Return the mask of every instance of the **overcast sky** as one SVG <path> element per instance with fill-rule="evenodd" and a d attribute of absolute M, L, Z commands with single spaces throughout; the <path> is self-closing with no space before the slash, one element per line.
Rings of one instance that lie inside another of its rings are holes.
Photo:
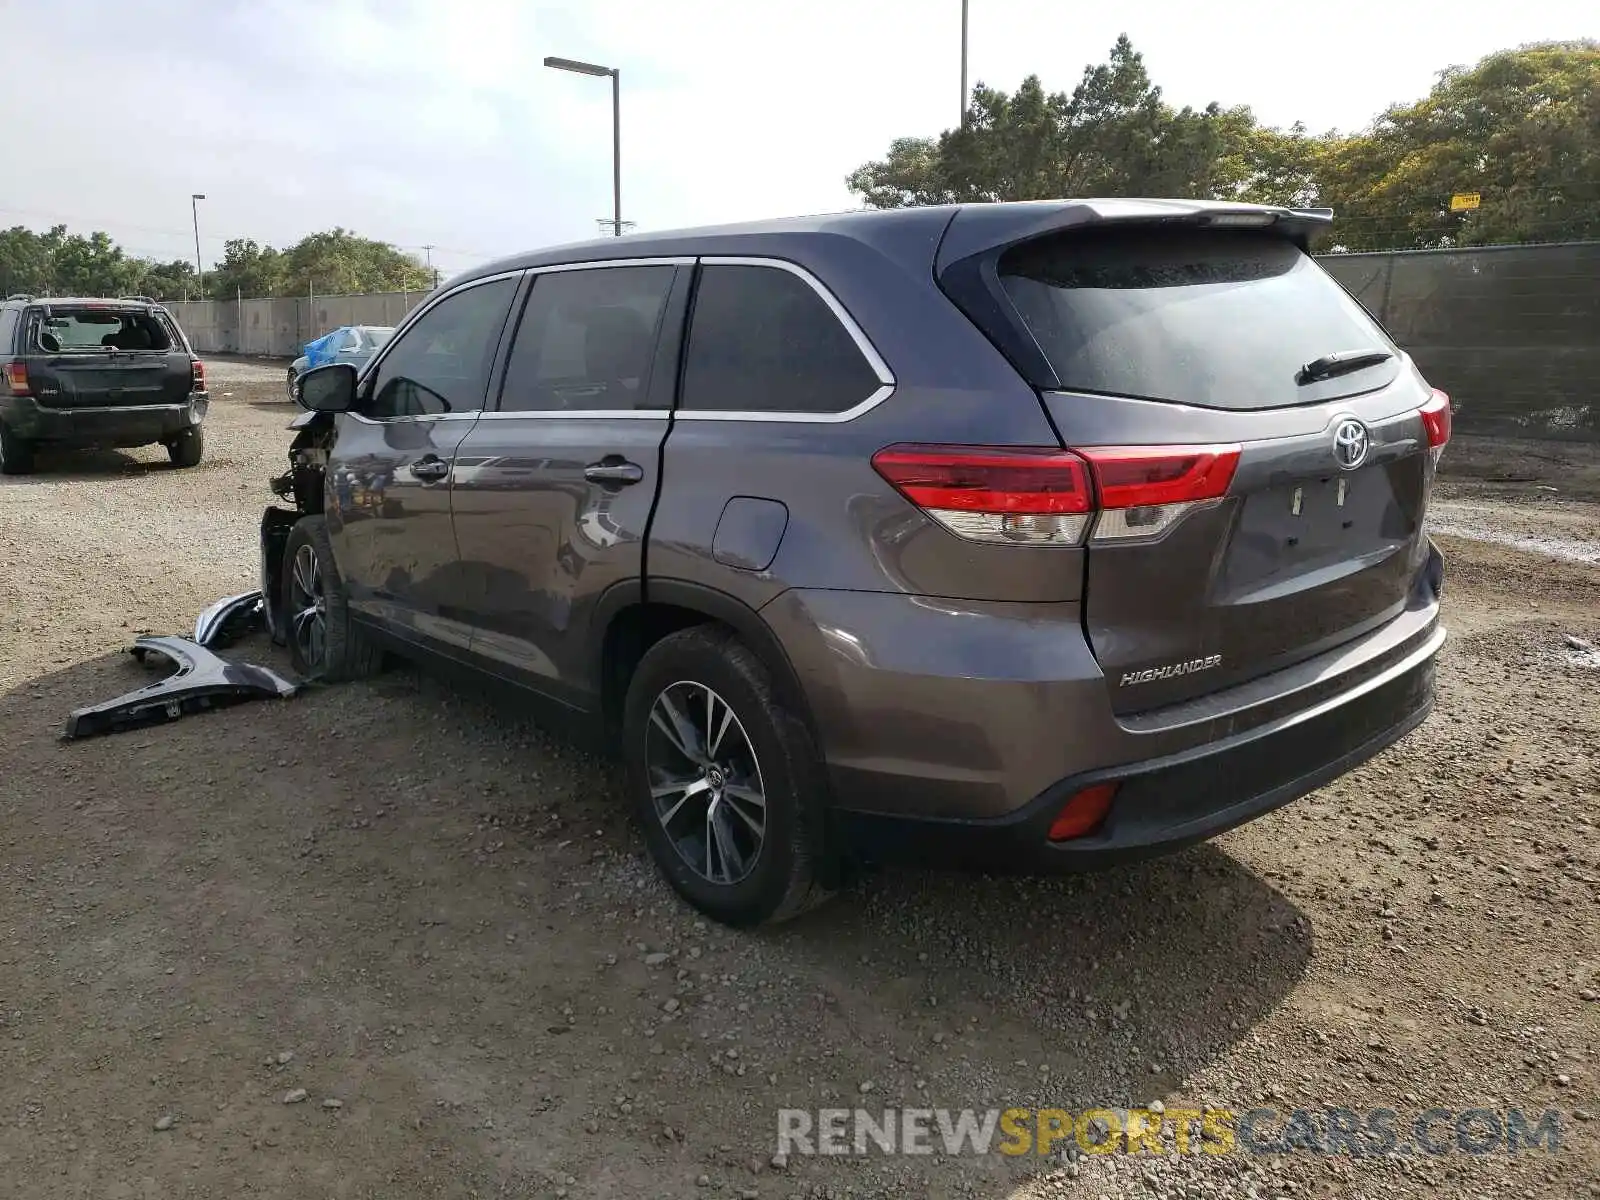
<path fill-rule="evenodd" d="M 427 242 L 445 274 L 508 252 L 592 236 L 611 207 L 610 81 L 543 69 L 546 54 L 618 66 L 622 77 L 623 215 L 643 229 L 853 208 L 843 178 L 899 135 L 933 135 L 959 118 L 960 0 L 572 0 L 75 0 L 0 0 L 0 224 L 104 229 L 139 255 L 193 259 L 189 195 L 199 191 L 202 251 L 208 267 L 231 236 L 282 245 L 336 224 L 417 252 Z M 1052 90 L 1071 90 L 1085 63 L 1102 61 L 1119 32 L 1128 33 L 1172 104 L 1250 104 L 1265 122 L 1357 129 L 1387 104 L 1424 95 L 1438 69 L 1524 42 L 1596 34 L 1593 1 L 1348 0 L 1336 5 L 1275 6 L 1166 0 L 1117 5 L 1039 0 L 970 0 L 970 79 L 1010 90 L 1032 71 Z"/>

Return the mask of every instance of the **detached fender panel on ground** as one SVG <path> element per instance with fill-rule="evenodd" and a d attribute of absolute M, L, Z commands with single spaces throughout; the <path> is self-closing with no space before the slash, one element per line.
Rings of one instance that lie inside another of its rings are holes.
<path fill-rule="evenodd" d="M 285 699 L 294 695 L 300 687 L 265 667 L 226 661 L 192 640 L 172 636 L 140 636 L 130 651 L 143 662 L 152 653 L 170 660 L 176 672 L 162 680 L 103 703 L 75 710 L 69 717 L 62 737 L 75 739 L 178 719 L 183 715 L 255 699 Z"/>

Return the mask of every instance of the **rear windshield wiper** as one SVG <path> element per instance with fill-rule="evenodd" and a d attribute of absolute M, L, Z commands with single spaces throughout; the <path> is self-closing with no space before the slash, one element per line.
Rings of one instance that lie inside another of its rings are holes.
<path fill-rule="evenodd" d="M 1392 353 L 1381 349 L 1338 351 L 1324 355 L 1304 365 L 1297 374 L 1296 379 L 1299 386 L 1333 378 L 1384 362 L 1392 358 Z"/>

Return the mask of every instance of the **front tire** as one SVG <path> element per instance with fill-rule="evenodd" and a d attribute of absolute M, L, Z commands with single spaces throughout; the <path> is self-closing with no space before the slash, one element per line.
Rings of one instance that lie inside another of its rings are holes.
<path fill-rule="evenodd" d="M 646 652 L 630 682 L 623 715 L 624 759 L 628 788 L 653 859 L 672 887 L 692 905 L 719 922 L 740 928 L 789 919 L 825 900 L 830 893 L 819 881 L 824 861 L 822 764 L 805 725 L 777 696 L 768 671 L 750 648 L 721 626 L 700 626 L 669 635 Z"/>
<path fill-rule="evenodd" d="M 31 474 L 34 469 L 34 444 L 15 435 L 4 423 L 0 423 L 0 474 L 15 475 Z"/>
<path fill-rule="evenodd" d="M 293 526 L 286 540 L 282 570 L 282 617 L 293 667 L 304 677 L 334 682 L 369 677 L 383 668 L 381 648 L 350 617 L 348 598 L 333 556 L 323 515 L 304 517 Z"/>
<path fill-rule="evenodd" d="M 297 402 L 299 398 L 298 389 L 298 373 L 293 367 L 289 367 L 287 373 L 286 390 L 290 399 Z"/>
<path fill-rule="evenodd" d="M 190 468 L 199 464 L 203 456 L 204 445 L 201 426 L 192 426 L 165 444 L 172 464 L 175 468 Z"/>

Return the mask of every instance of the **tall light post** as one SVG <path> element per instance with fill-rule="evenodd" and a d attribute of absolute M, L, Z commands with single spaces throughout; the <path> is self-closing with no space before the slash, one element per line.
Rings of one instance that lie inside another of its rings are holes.
<path fill-rule="evenodd" d="M 958 127 L 965 127 L 967 111 L 967 69 L 968 47 L 968 0 L 962 0 L 961 9 L 961 46 L 960 69 L 961 104 Z"/>
<path fill-rule="evenodd" d="M 613 114 L 613 164 L 614 208 L 612 221 L 614 236 L 621 236 L 623 231 L 621 196 L 620 119 L 620 73 L 618 69 L 555 57 L 547 57 L 543 60 L 545 67 L 593 76 L 610 77 L 612 84 Z"/>
<path fill-rule="evenodd" d="M 198 223 L 197 206 L 199 201 L 206 199 L 205 194 L 192 194 L 191 199 L 192 214 L 194 229 L 197 277 L 202 298 L 204 298 L 204 284 L 200 245 L 200 236 L 198 230 Z"/>

